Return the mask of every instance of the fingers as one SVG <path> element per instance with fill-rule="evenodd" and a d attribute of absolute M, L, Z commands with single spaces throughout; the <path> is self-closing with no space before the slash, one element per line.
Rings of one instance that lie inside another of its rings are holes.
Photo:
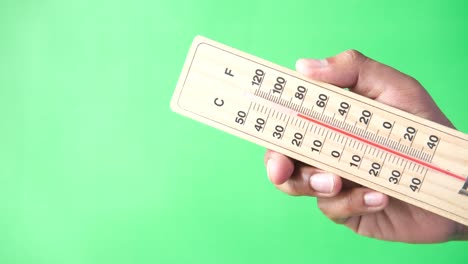
<path fill-rule="evenodd" d="M 355 216 L 363 215 L 380 211 L 384 209 L 388 203 L 388 196 L 364 187 L 360 187 L 355 183 L 345 180 L 333 174 L 322 171 L 316 168 L 299 163 L 295 164 L 293 160 L 283 155 L 269 149 L 265 155 L 265 160 L 269 177 L 278 189 L 287 194 L 295 196 L 301 195 L 318 197 L 317 200 L 320 210 L 329 218 L 335 222 L 343 224 L 349 219 Z"/>
<path fill-rule="evenodd" d="M 341 178 L 333 174 L 324 172 L 316 168 L 297 162 L 296 163 L 291 159 L 274 151 L 268 150 L 265 156 L 265 162 L 267 169 L 268 176 L 278 189 L 287 194 L 297 196 L 302 195 L 306 196 L 329 197 L 336 195 L 341 190 L 343 183 Z"/>
<path fill-rule="evenodd" d="M 266 166 L 268 176 L 270 180 L 273 184 L 278 185 L 282 184 L 288 180 L 292 175 L 295 167 L 294 163 L 292 159 L 274 151 L 268 150 L 267 151 L 264 157 L 264 162 Z"/>
<path fill-rule="evenodd" d="M 343 224 L 349 219 L 354 216 L 363 215 L 380 211 L 384 209 L 388 203 L 388 196 L 364 187 L 360 187 L 355 183 L 342 179 L 334 174 L 328 173 L 307 165 L 299 163 L 295 164 L 293 160 L 279 153 L 269 150 L 265 155 L 265 160 L 268 176 L 278 189 L 287 194 L 295 196 L 301 195 L 318 197 L 317 201 L 320 209 L 325 215 L 335 222 Z"/>
<path fill-rule="evenodd" d="M 359 216 L 380 211 L 386 207 L 389 201 L 388 196 L 370 189 L 361 187 L 362 188 L 354 188 L 343 191 L 334 197 L 324 198 L 318 198 L 317 200 L 318 206 L 325 215 L 336 223 L 344 224 L 349 219 L 355 216 Z"/>
<path fill-rule="evenodd" d="M 397 108 L 432 120 L 450 126 L 451 124 L 441 112 L 425 89 L 413 78 L 393 68 L 373 60 L 354 50 L 349 50 L 332 57 L 324 60 L 304 59 L 298 60 L 296 64 L 297 71 L 313 79 L 341 87 L 345 88 L 349 88 L 354 92 Z"/>
<path fill-rule="evenodd" d="M 290 195 L 297 196 L 331 197 L 336 195 L 340 192 L 342 187 L 342 183 L 341 178 L 333 174 L 324 172 L 312 167 L 308 166 L 298 166 L 291 177 L 284 183 L 276 186 L 281 191 Z"/>

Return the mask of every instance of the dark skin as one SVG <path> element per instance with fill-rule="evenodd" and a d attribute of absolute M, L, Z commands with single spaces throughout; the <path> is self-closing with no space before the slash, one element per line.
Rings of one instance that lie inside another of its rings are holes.
<path fill-rule="evenodd" d="M 361 235 L 383 240 L 416 243 L 435 243 L 453 240 L 468 240 L 468 227 L 404 202 L 346 180 L 340 177 L 299 162 L 276 152 L 268 150 L 265 155 L 265 161 L 269 178 L 278 189 L 290 195 L 300 195 L 317 197 L 318 206 L 323 213 L 335 223 L 342 224 Z M 402 110 L 453 128 L 452 123 L 447 119 L 421 84 L 413 78 L 385 65 L 371 59 L 354 50 L 350 50 L 327 59 L 321 60 L 302 59 L 297 62 L 296 67 L 298 72 L 312 79 L 329 83 L 339 87 L 347 88 L 356 93 Z"/>

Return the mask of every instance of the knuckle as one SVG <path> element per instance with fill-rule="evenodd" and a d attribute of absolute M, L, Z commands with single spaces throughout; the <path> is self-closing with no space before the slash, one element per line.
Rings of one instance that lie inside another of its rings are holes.
<path fill-rule="evenodd" d="M 347 214 L 351 214 L 353 212 L 357 210 L 355 209 L 353 204 L 354 202 L 354 197 L 353 192 L 352 192 L 348 194 L 345 199 L 344 210 L 346 210 Z"/>
<path fill-rule="evenodd" d="M 324 200 L 322 199 L 317 199 L 317 203 L 318 207 L 323 214 L 332 221 L 336 223 L 337 224 L 344 224 L 350 218 L 346 216 L 341 216 L 340 212 L 336 212 L 336 208 L 333 207 L 336 205 L 331 204 L 328 202 L 324 202 Z"/>
<path fill-rule="evenodd" d="M 293 196 L 298 196 L 303 195 L 305 194 L 302 186 L 300 181 L 298 181 L 295 179 L 291 179 L 289 180 L 288 181 L 289 187 Z"/>
<path fill-rule="evenodd" d="M 324 200 L 326 199 L 317 198 L 317 206 L 321 212 L 327 216 L 329 215 L 329 208 L 328 203 Z"/>
<path fill-rule="evenodd" d="M 353 201 L 354 201 L 353 197 L 350 193 L 346 193 L 348 194 L 342 196 L 338 199 L 330 198 L 318 198 L 317 201 L 318 208 L 328 217 L 332 219 L 332 220 L 340 218 L 346 218 L 351 215 L 355 210 L 353 207 Z"/>
<path fill-rule="evenodd" d="M 361 213 L 365 212 L 367 207 L 365 206 L 364 201 L 364 197 L 367 188 L 363 187 L 359 188 L 354 188 L 350 194 L 350 207 L 354 213 Z"/>
<path fill-rule="evenodd" d="M 421 83 L 415 78 L 411 76 L 407 75 L 406 75 L 409 81 L 410 84 L 411 82 L 411 86 L 418 87 L 422 87 Z"/>
<path fill-rule="evenodd" d="M 344 55 L 347 56 L 350 61 L 360 61 L 366 58 L 362 53 L 354 49 L 349 49 L 344 52 Z"/>
<path fill-rule="evenodd" d="M 371 232 L 371 230 L 363 228 L 358 228 L 352 231 L 355 231 L 353 232 L 361 236 L 373 238 L 375 238 L 375 236 L 373 232 Z"/>
<path fill-rule="evenodd" d="M 289 180 L 284 183 L 279 185 L 275 185 L 276 188 L 282 192 L 288 195 L 293 196 L 299 196 L 300 194 L 294 184 Z"/>

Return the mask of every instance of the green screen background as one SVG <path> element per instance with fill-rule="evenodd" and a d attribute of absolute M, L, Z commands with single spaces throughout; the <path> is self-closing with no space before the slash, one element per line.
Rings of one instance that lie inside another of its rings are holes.
<path fill-rule="evenodd" d="M 458 129 L 468 133 L 466 114 L 466 70 L 468 66 L 466 1 L 378 1 L 374 0 L 326 1 L 177 1 L 131 0 L 126 1 L 2 0 L 0 4 L 0 263 L 68 264 L 81 263 L 411 263 L 467 263 L 466 241 L 432 245 L 413 245 L 386 242 L 360 237 L 343 227 L 333 224 L 320 213 L 313 198 L 286 196 L 275 189 L 267 179 L 263 163 L 264 149 L 173 113 L 169 110 L 169 102 L 190 44 L 195 35 L 200 34 L 290 68 L 299 57 L 322 58 L 353 48 L 415 77 L 425 86 Z"/>

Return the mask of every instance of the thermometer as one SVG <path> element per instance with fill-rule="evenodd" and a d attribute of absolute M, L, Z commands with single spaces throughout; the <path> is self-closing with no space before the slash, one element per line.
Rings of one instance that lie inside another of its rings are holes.
<path fill-rule="evenodd" d="M 347 179 L 458 222 L 468 226 L 468 136 L 461 132 L 391 107 L 341 88 L 309 79 L 294 71 L 198 35 L 191 46 L 171 102 L 171 107 L 175 112 L 324 170 L 330 171 Z"/>

